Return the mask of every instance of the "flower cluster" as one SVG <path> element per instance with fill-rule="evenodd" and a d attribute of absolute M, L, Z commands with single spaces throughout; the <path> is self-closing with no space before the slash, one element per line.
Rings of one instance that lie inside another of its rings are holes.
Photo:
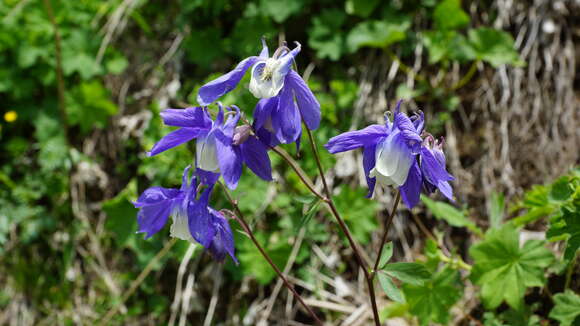
<path fill-rule="evenodd" d="M 331 138 L 324 147 L 333 154 L 361 148 L 363 149 L 363 166 L 369 190 L 367 196 L 371 198 L 377 181 L 384 186 L 393 186 L 399 188 L 403 200 L 407 207 L 412 208 L 418 203 L 421 191 L 429 194 L 439 189 L 443 195 L 452 200 L 452 189 L 449 182 L 455 179 L 445 170 L 445 157 L 442 150 L 443 140 L 438 141 L 430 134 L 424 132 L 424 114 L 420 112 L 409 117 L 400 111 L 401 101 L 398 101 L 392 122 L 387 115 L 385 125 L 372 125 L 360 130 L 347 132 Z"/>
<path fill-rule="evenodd" d="M 233 70 L 201 87 L 197 99 L 200 106 L 183 109 L 167 109 L 160 113 L 164 124 L 178 128 L 165 136 L 154 145 L 148 155 L 152 156 L 196 139 L 195 172 L 189 178 L 189 167 L 184 170 L 181 189 L 152 187 L 144 191 L 134 204 L 140 210 L 138 216 L 139 232 L 145 232 L 147 238 L 160 231 L 171 216 L 173 221 L 170 231 L 172 237 L 200 243 L 218 260 L 223 260 L 228 254 L 235 262 L 233 236 L 227 220 L 223 214 L 208 205 L 215 184 L 221 176 L 228 188 L 235 189 L 241 176 L 244 164 L 261 179 L 272 181 L 271 165 L 268 154 L 270 148 L 279 144 L 299 143 L 302 132 L 302 122 L 310 131 L 318 128 L 321 119 L 320 105 L 305 82 L 293 68 L 294 59 L 302 48 L 298 42 L 292 51 L 285 44 L 278 48 L 270 58 L 266 44 L 263 40 L 263 49 L 259 55 L 249 57 L 240 62 Z M 448 198 L 452 200 L 452 189 L 449 183 L 454 178 L 445 170 L 445 159 L 442 149 L 443 143 L 424 131 L 424 117 L 421 112 L 410 117 L 399 111 L 399 101 L 392 121 L 387 118 L 386 125 L 372 125 L 362 130 L 347 132 L 331 139 L 325 146 L 333 154 L 363 147 L 363 165 L 369 188 L 368 197 L 372 196 L 376 182 L 385 185 L 399 187 L 404 202 L 411 208 L 417 204 L 421 191 L 431 193 L 438 189 Z M 225 108 L 218 102 L 218 111 L 213 119 L 208 106 L 238 85 L 243 76 L 251 68 L 249 90 L 258 100 L 254 112 L 252 125 L 240 124 L 241 110 L 235 105 Z"/>
<path fill-rule="evenodd" d="M 301 127 L 302 122 L 313 131 L 320 124 L 320 105 L 305 82 L 292 67 L 295 58 L 301 48 L 300 43 L 291 51 L 286 45 L 280 46 L 270 58 L 266 44 L 262 40 L 263 48 L 259 56 L 252 56 L 239 63 L 235 69 L 201 87 L 198 94 L 198 102 L 201 106 L 182 109 L 166 109 L 160 113 L 165 125 L 179 128 L 165 136 L 154 145 L 148 155 L 153 156 L 195 139 L 196 147 L 194 179 L 188 180 L 188 167 L 184 172 L 181 189 L 170 189 L 159 187 L 146 189 L 134 204 L 140 211 L 138 215 L 139 232 L 145 232 L 147 238 L 161 230 L 172 215 L 171 236 L 202 244 L 217 260 L 223 260 L 228 253 L 235 262 L 233 238 L 228 222 L 224 215 L 209 206 L 209 199 L 215 184 L 221 176 L 229 189 L 236 189 L 244 164 L 256 175 L 266 181 L 272 181 L 271 165 L 268 155 L 268 149 L 281 143 L 298 142 L 302 132 Z M 241 112 L 236 105 L 225 108 L 218 102 L 218 112 L 213 120 L 208 106 L 225 94 L 234 89 L 250 67 L 251 71 L 250 92 L 259 99 L 254 112 L 253 126 L 240 124 Z"/>

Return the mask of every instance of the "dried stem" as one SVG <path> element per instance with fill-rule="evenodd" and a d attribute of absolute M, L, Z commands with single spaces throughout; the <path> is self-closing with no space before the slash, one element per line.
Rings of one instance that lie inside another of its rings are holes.
<path fill-rule="evenodd" d="M 321 321 L 310 307 L 305 303 L 300 295 L 296 291 L 292 285 L 272 260 L 259 243 L 249 226 L 246 222 L 242 212 L 236 202 L 233 198 L 229 191 L 224 185 L 220 183 L 228 199 L 236 211 L 236 215 L 233 216 L 240 224 L 251 240 L 264 258 L 275 271 L 278 276 L 283 282 L 286 287 L 293 293 L 296 298 L 300 303 L 308 312 L 316 322 L 319 325 L 323 325 L 322 321 Z"/>
<path fill-rule="evenodd" d="M 147 265 L 134 281 L 132 283 L 129 288 L 122 297 L 120 301 L 111 309 L 108 312 L 98 325 L 107 325 L 111 319 L 115 315 L 122 304 L 132 295 L 145 279 L 153 269 L 154 265 L 169 252 L 170 249 L 174 246 L 177 241 L 177 238 L 173 238 L 167 242 L 163 248 L 159 251 L 153 259 L 151 259 Z"/>

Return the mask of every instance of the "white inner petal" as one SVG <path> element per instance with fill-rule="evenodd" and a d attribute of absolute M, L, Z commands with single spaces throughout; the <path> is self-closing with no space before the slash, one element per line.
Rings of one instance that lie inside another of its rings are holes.
<path fill-rule="evenodd" d="M 170 236 L 183 240 L 186 240 L 195 243 L 188 226 L 188 219 L 186 215 L 178 212 L 173 214 L 173 222 L 170 229 Z"/>
<path fill-rule="evenodd" d="M 252 67 L 251 78 L 249 88 L 251 93 L 258 98 L 270 98 L 277 95 L 283 86 L 284 77 L 281 73 L 281 60 L 277 60 L 269 57 L 266 61 L 261 61 L 255 64 L 253 68 Z"/>
<path fill-rule="evenodd" d="M 196 143 L 196 150 L 197 162 L 198 168 L 208 171 L 213 172 L 218 172 L 219 168 L 217 156 L 217 151 L 214 137 L 204 137 L 198 139 Z"/>
<path fill-rule="evenodd" d="M 407 179 L 413 156 L 406 152 L 395 140 L 396 133 L 393 133 L 382 143 L 377 146 L 376 153 L 376 163 L 374 168 L 370 172 L 370 177 L 376 177 L 378 182 L 386 186 L 392 185 L 399 186 L 403 185 Z"/>

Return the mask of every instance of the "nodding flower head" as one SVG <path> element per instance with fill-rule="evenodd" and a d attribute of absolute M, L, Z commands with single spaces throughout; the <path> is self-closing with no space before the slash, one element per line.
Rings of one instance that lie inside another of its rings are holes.
<path fill-rule="evenodd" d="M 291 51 L 284 45 L 278 48 L 272 57 L 267 58 L 263 58 L 256 62 L 252 68 L 251 77 L 249 88 L 250 92 L 257 98 L 270 98 L 278 95 L 284 85 L 284 81 L 286 76 L 290 70 L 295 57 L 299 53 L 301 49 L 300 43 L 296 42 L 296 47 Z"/>
<path fill-rule="evenodd" d="M 147 238 L 160 231 L 166 224 L 170 216 L 174 219 L 170 229 L 170 236 L 194 243 L 198 242 L 208 250 L 219 261 L 223 260 L 228 253 L 237 264 L 234 254 L 233 235 L 226 219 L 209 206 L 209 201 L 214 185 L 210 184 L 202 190 L 202 185 L 198 184 L 197 177 L 189 178 L 190 166 L 183 171 L 182 184 L 179 189 L 158 187 L 152 187 L 145 190 L 134 204 L 139 210 L 138 216 L 139 232 L 145 232 Z"/>
<path fill-rule="evenodd" d="M 420 111 L 410 117 L 399 111 L 401 100 L 397 105 L 391 122 L 390 114 L 386 114 L 386 121 L 384 125 L 372 125 L 361 130 L 347 132 L 331 138 L 325 146 L 330 153 L 336 153 L 363 148 L 363 167 L 369 189 L 367 196 L 371 198 L 377 181 L 384 186 L 394 186 L 400 189 L 403 200 L 408 207 L 413 207 L 419 202 L 421 189 L 438 189 L 447 197 L 451 199 L 452 195 L 452 189 L 448 182 L 454 178 L 445 169 L 445 158 L 441 149 L 442 143 L 433 142 L 431 147 L 429 140 L 423 140 L 420 135 L 424 132 L 424 113 Z M 433 137 L 426 133 L 427 137 Z"/>
<path fill-rule="evenodd" d="M 237 87 L 244 74 L 251 68 L 251 77 L 249 87 L 250 92 L 256 97 L 260 99 L 254 111 L 254 127 L 260 138 L 269 146 L 274 146 L 281 143 L 291 143 L 296 141 L 300 138 L 302 120 L 311 131 L 319 127 L 321 116 L 319 103 L 306 83 L 302 78 L 292 67 L 295 58 L 301 50 L 301 45 L 297 42 L 294 48 L 290 49 L 284 44 L 277 49 L 270 58 L 267 44 L 262 40 L 262 52 L 257 56 L 251 56 L 240 62 L 233 70 L 202 86 L 199 90 L 197 100 L 200 105 L 206 106 Z"/>
<path fill-rule="evenodd" d="M 253 135 L 249 133 L 249 126 L 237 126 L 241 116 L 240 109 L 236 106 L 229 107 L 225 113 L 222 105 L 218 103 L 219 109 L 214 121 L 206 108 L 198 107 L 183 109 L 168 109 L 160 113 L 166 125 L 179 127 L 180 128 L 168 134 L 155 144 L 149 154 L 151 156 L 156 155 L 164 151 L 192 140 L 196 138 L 196 167 L 200 170 L 199 174 L 202 183 L 214 183 L 221 175 L 229 188 L 234 189 L 239 181 L 244 163 L 257 175 L 263 179 L 268 181 L 272 180 L 271 173 L 271 165 L 267 152 L 268 148 Z"/>

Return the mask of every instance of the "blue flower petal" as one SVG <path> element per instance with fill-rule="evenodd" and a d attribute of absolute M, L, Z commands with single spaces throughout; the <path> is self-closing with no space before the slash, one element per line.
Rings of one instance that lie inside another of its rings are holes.
<path fill-rule="evenodd" d="M 207 106 L 222 96 L 235 88 L 240 81 L 247 70 L 262 58 L 255 56 L 251 56 L 240 62 L 233 70 L 202 86 L 199 90 L 197 98 L 198 103 L 202 106 Z"/>
<path fill-rule="evenodd" d="M 368 192 L 366 196 L 367 198 L 371 198 L 373 194 L 376 182 L 376 178 L 373 178 L 369 176 L 370 171 L 373 169 L 376 163 L 376 145 L 371 145 L 363 147 L 363 167 L 365 174 L 366 179 L 368 188 Z"/>
<path fill-rule="evenodd" d="M 382 125 L 371 125 L 361 130 L 346 132 L 330 139 L 324 146 L 331 154 L 352 150 L 361 147 L 374 145 L 381 141 L 388 136 L 388 131 L 386 127 Z"/>
<path fill-rule="evenodd" d="M 422 182 L 422 178 L 421 171 L 415 159 L 409 171 L 408 176 L 406 181 L 403 185 L 399 187 L 403 201 L 409 209 L 413 208 L 419 201 L 420 197 Z"/>
<path fill-rule="evenodd" d="M 263 179 L 267 181 L 272 181 L 272 173 L 270 160 L 267 151 L 267 147 L 260 141 L 254 136 L 250 136 L 245 142 L 240 145 L 241 150 L 244 163 L 258 176 Z"/>
<path fill-rule="evenodd" d="M 193 238 L 203 246 L 209 248 L 210 245 L 216 233 L 216 232 L 208 206 L 209 197 L 214 186 L 210 186 L 205 189 L 198 200 L 193 202 L 189 205 L 187 215 L 188 215 L 190 232 Z"/>
<path fill-rule="evenodd" d="M 233 235 L 228 222 L 224 216 L 220 213 L 210 208 L 210 213 L 212 216 L 212 222 L 214 227 L 216 231 L 215 235 L 208 249 L 214 258 L 219 261 L 223 261 L 227 253 L 237 265 L 239 263 L 235 256 L 234 240 Z"/>
<path fill-rule="evenodd" d="M 299 74 L 292 70 L 287 76 L 285 81 L 286 85 L 292 89 L 295 95 L 297 104 L 303 119 L 307 127 L 311 130 L 317 129 L 320 123 L 321 117 L 320 105 L 312 92 L 307 85 L 305 81 L 301 78 Z"/>
<path fill-rule="evenodd" d="M 242 173 L 242 155 L 239 146 L 233 146 L 231 138 L 227 138 L 219 129 L 216 133 L 217 143 L 216 141 L 218 163 L 220 171 L 228 188 L 235 189 Z"/>
<path fill-rule="evenodd" d="M 182 192 L 176 189 L 171 189 L 160 187 L 152 187 L 145 190 L 134 204 L 135 207 L 140 209 L 137 218 L 139 227 L 138 232 L 142 232 L 146 233 L 146 238 L 149 238 L 163 228 L 166 223 L 169 216 L 175 207 L 184 196 Z"/>
<path fill-rule="evenodd" d="M 286 144 L 294 142 L 297 139 L 301 132 L 301 119 L 299 111 L 295 104 L 292 92 L 289 87 L 284 87 L 278 96 L 279 98 L 279 102 L 277 108 L 272 113 L 272 126 L 279 141 Z"/>
<path fill-rule="evenodd" d="M 156 143 L 148 154 L 148 156 L 153 156 L 172 148 L 178 146 L 195 138 L 205 135 L 208 131 L 207 129 L 195 128 L 181 128 L 176 130 L 169 133 Z"/>
<path fill-rule="evenodd" d="M 165 125 L 179 127 L 190 127 L 210 129 L 212 125 L 212 121 L 207 111 L 200 107 L 190 107 L 192 108 L 180 109 L 167 109 L 163 110 L 160 114 L 162 118 Z"/>

